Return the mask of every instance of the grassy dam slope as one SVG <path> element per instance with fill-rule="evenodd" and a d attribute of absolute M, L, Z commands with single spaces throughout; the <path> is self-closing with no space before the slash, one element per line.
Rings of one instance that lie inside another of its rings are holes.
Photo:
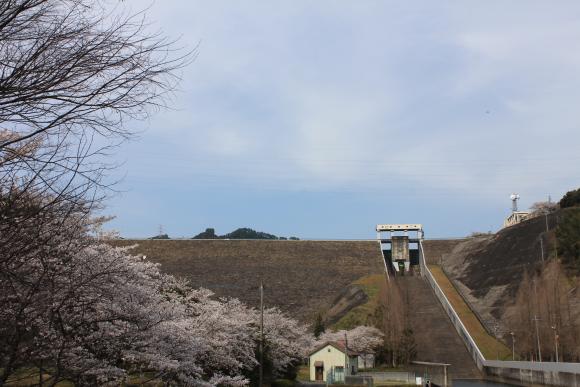
<path fill-rule="evenodd" d="M 147 259 L 160 264 L 163 271 L 189 280 L 192 286 L 208 288 L 221 297 L 235 297 L 250 305 L 258 306 L 259 302 L 259 284 L 262 279 L 265 287 L 265 302 L 267 306 L 276 306 L 305 322 L 311 323 L 319 312 L 325 312 L 349 285 L 368 276 L 384 273 L 384 265 L 378 242 L 374 241 L 298 241 L 244 240 L 120 240 L 113 243 L 118 246 L 138 245 L 130 252 L 137 255 L 146 255 Z"/>

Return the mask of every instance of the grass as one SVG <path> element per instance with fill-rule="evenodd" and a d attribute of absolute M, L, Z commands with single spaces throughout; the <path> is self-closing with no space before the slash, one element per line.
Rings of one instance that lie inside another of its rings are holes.
<path fill-rule="evenodd" d="M 357 326 L 364 325 L 373 325 L 375 318 L 376 311 L 379 306 L 379 298 L 380 286 L 385 280 L 384 274 L 376 274 L 363 277 L 352 283 L 361 286 L 368 298 L 367 302 L 354 308 L 350 311 L 331 327 L 332 328 L 337 330 L 344 329 L 351 329 Z"/>
<path fill-rule="evenodd" d="M 440 266 L 436 265 L 428 265 L 435 279 L 443 291 L 464 325 L 479 348 L 485 358 L 489 360 L 511 360 L 511 350 L 505 345 L 487 332 L 479 320 L 465 301 L 455 288 Z"/>
<path fill-rule="evenodd" d="M 6 386 L 17 387 L 29 386 L 34 385 L 38 385 L 40 380 L 40 374 L 38 368 L 21 368 L 12 373 L 5 384 Z M 74 386 L 74 383 L 67 381 L 61 381 L 56 384 L 56 386 L 61 387 L 65 387 Z M 45 372 L 43 376 L 43 381 L 50 381 L 50 375 Z"/>
<path fill-rule="evenodd" d="M 300 365 L 297 371 L 297 376 L 296 378 L 297 380 L 308 381 L 310 380 L 310 373 L 309 366 L 307 365 Z"/>
<path fill-rule="evenodd" d="M 133 374 L 128 376 L 124 384 L 123 385 L 128 387 L 131 386 L 150 386 L 148 387 L 156 386 L 160 386 L 158 387 L 164 386 L 164 383 L 158 379 L 155 378 L 155 373 L 149 372 L 143 372 L 141 375 L 137 374 Z"/>
<path fill-rule="evenodd" d="M 283 379 L 277 379 L 273 381 L 272 380 L 271 387 L 292 387 L 296 386 L 296 382 L 295 380 Z"/>
<path fill-rule="evenodd" d="M 23 387 L 27 386 L 38 385 L 40 380 L 39 368 L 28 367 L 30 368 L 21 368 L 17 370 L 10 376 L 5 385 L 12 387 Z M 120 385 L 128 387 L 133 386 L 146 386 L 150 387 L 155 386 L 163 386 L 164 384 L 159 380 L 154 378 L 154 374 L 145 372 L 141 375 L 136 374 L 128 376 L 125 383 Z M 65 380 L 57 383 L 56 387 L 72 387 L 76 384 L 70 381 Z M 45 372 L 43 376 L 43 380 L 49 382 L 50 380 L 50 375 Z"/>
<path fill-rule="evenodd" d="M 398 367 L 393 367 L 389 365 L 379 365 L 372 368 L 361 369 L 360 372 L 407 372 L 407 371 L 404 366 Z"/>

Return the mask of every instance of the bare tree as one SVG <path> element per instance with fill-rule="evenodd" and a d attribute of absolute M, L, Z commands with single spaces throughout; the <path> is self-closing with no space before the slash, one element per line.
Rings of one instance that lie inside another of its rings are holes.
<path fill-rule="evenodd" d="M 395 367 L 399 364 L 407 363 L 414 358 L 415 354 L 414 344 L 410 343 L 413 339 L 413 332 L 408 329 L 408 304 L 405 300 L 405 296 L 396 281 L 392 281 L 388 282 L 385 280 L 380 289 L 380 310 L 382 319 L 381 324 L 384 335 L 384 344 L 383 353 L 384 361 Z"/>
<path fill-rule="evenodd" d="M 530 207 L 531 214 L 529 215 L 532 217 L 544 216 L 552 213 L 558 210 L 558 203 L 553 202 L 549 201 L 543 201 L 541 202 L 537 202 L 533 203 Z"/>
<path fill-rule="evenodd" d="M 84 285 L 94 283 L 98 293 L 99 279 L 122 275 L 123 271 L 107 272 L 107 267 L 92 283 L 79 269 L 77 254 L 95 243 L 89 236 L 90 214 L 110 186 L 106 173 L 113 167 L 106 158 L 119 143 L 133 135 L 125 126 L 127 119 L 144 119 L 164 105 L 179 81 L 178 70 L 190 61 L 192 53 L 185 53 L 163 35 L 148 32 L 143 13 L 125 14 L 117 3 L 97 0 L 12 0 L 0 2 L 0 293 L 0 369 L 0 386 L 17 367 L 34 364 L 42 369 L 43 354 L 52 360 L 51 367 L 58 372 L 68 345 L 95 327 L 98 321 L 79 320 L 83 326 L 70 327 L 71 320 L 64 323 L 62 317 L 78 306 L 82 312 L 92 308 L 83 302 Z M 40 338 L 39 333 L 47 322 L 55 336 Z M 56 337 L 61 345 L 40 346 Z"/>
<path fill-rule="evenodd" d="M 543 360 L 556 360 L 556 349 L 558 349 L 558 361 L 578 361 L 580 354 L 578 345 L 579 335 L 579 318 L 575 309 L 571 307 L 571 302 L 578 303 L 573 297 L 571 291 L 575 290 L 574 280 L 567 277 L 561 263 L 553 259 L 532 277 L 526 272 L 520 285 L 513 305 L 507 309 L 504 318 L 510 330 L 516 336 L 515 348 L 521 358 L 528 359 L 538 359 L 540 352 Z"/>
<path fill-rule="evenodd" d="M 153 110 L 165 105 L 168 96 L 175 88 L 179 79 L 178 72 L 192 57 L 191 53 L 184 53 L 175 46 L 175 42 L 149 32 L 142 13 L 128 14 L 107 8 L 107 3 L 99 0 L 15 0 L 0 2 L 0 181 L 3 187 L 18 185 L 23 193 L 30 190 L 40 195 L 50 194 L 55 202 L 62 200 L 94 200 L 104 193 L 98 189 L 109 184 L 103 180 L 111 166 L 106 157 L 115 146 L 133 134 L 124 124 L 129 119 L 146 119 Z"/>

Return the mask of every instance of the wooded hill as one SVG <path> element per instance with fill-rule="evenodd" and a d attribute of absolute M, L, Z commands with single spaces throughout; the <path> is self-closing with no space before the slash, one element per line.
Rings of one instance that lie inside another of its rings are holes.
<path fill-rule="evenodd" d="M 253 230 L 254 229 L 243 227 L 245 228 L 239 228 L 229 233 L 220 236 L 216 234 L 214 228 L 206 228 L 206 230 L 196 235 L 192 239 L 248 239 L 271 240 L 299 240 L 299 238 L 292 236 L 288 238 L 281 236 L 279 237 L 275 235 L 264 232 Z M 148 239 L 171 239 L 167 233 L 161 233 L 158 235 L 154 236 Z"/>

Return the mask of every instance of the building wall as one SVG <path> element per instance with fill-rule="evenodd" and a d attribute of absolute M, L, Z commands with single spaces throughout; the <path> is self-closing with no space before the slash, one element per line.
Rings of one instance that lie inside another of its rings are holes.
<path fill-rule="evenodd" d="M 330 345 L 326 345 L 326 346 L 310 356 L 309 360 L 310 372 L 310 378 L 313 382 L 315 379 L 315 367 L 314 365 L 316 361 L 321 361 L 324 363 L 324 367 L 323 380 L 326 381 L 328 380 L 329 372 L 331 372 L 333 367 L 339 366 L 346 367 L 346 357 L 344 353 L 336 348 Z"/>

